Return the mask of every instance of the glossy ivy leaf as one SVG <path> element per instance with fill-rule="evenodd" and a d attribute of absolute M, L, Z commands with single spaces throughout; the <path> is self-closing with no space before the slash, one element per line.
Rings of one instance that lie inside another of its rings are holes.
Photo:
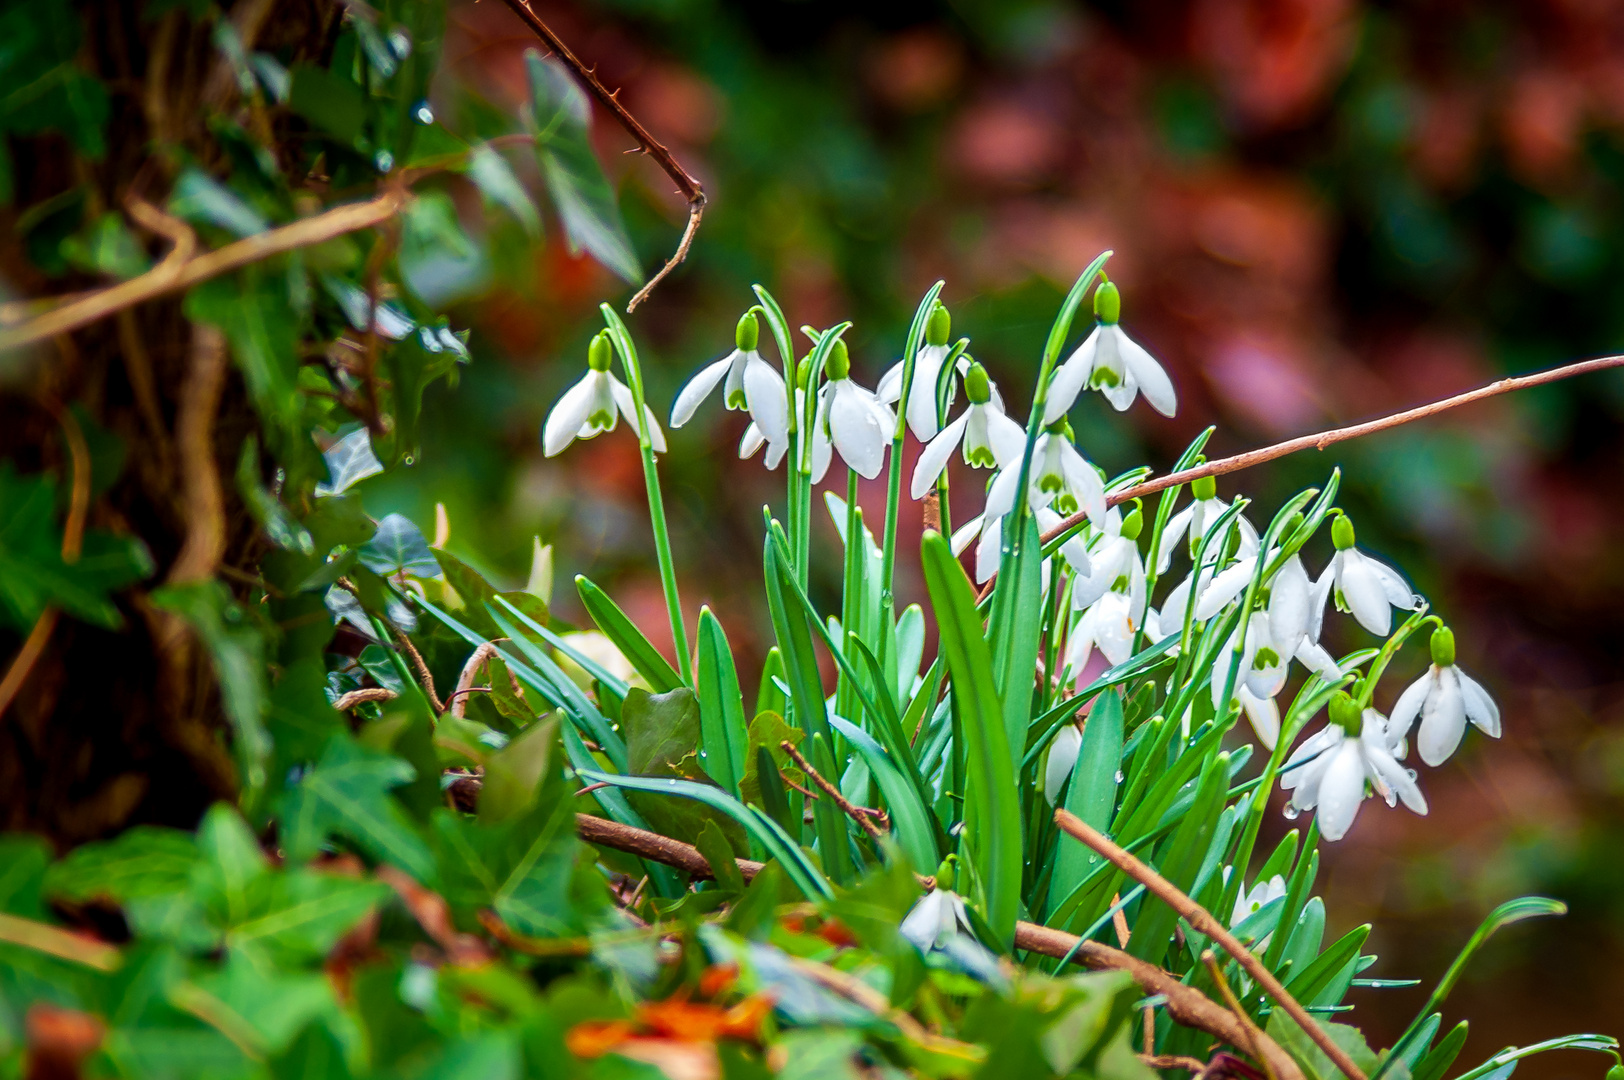
<path fill-rule="evenodd" d="M 382 473 L 384 468 L 372 449 L 369 432 L 363 426 L 335 441 L 322 453 L 329 472 L 329 481 L 315 485 L 316 496 L 330 496 L 342 494 L 362 480 Z"/>
<path fill-rule="evenodd" d="M 137 276 L 151 267 L 151 258 L 119 214 L 109 211 L 94 219 L 78 232 L 63 240 L 61 246 L 62 256 L 76 269 L 121 280 Z"/>
<path fill-rule="evenodd" d="M 359 550 L 359 560 L 362 565 L 383 577 L 405 574 L 422 578 L 441 578 L 441 569 L 427 540 L 415 523 L 399 513 L 387 515 L 379 521 L 376 532 Z"/>
<path fill-rule="evenodd" d="M 627 693 L 621 716 L 621 726 L 626 742 L 630 770 L 635 773 L 645 775 L 678 775 L 678 764 L 698 749 L 701 730 L 699 706 L 693 691 L 681 687 L 663 694 L 651 694 L 638 687 L 631 687 Z"/>
<path fill-rule="evenodd" d="M 365 333 L 370 323 L 379 336 L 390 341 L 400 340 L 417 327 L 417 323 L 397 306 L 386 301 L 376 302 L 357 284 L 335 274 L 322 274 L 319 278 L 324 290 L 337 304 L 353 329 Z"/>
<path fill-rule="evenodd" d="M 199 856 L 193 837 L 179 830 L 150 826 L 138 826 L 125 831 L 111 840 L 86 844 L 74 849 L 47 871 L 43 887 L 46 895 L 72 901 L 108 900 L 120 904 L 144 898 L 179 893 L 188 887 Z"/>
<path fill-rule="evenodd" d="M 192 223 L 212 225 L 242 239 L 264 231 L 270 226 L 268 220 L 235 191 L 195 167 L 184 170 L 175 183 L 168 205 L 168 213 Z"/>
<path fill-rule="evenodd" d="M 506 159 L 488 143 L 474 147 L 469 159 L 468 175 L 481 192 L 486 201 L 507 211 L 521 226 L 528 237 L 535 239 L 541 235 L 541 218 L 535 204 Z"/>
<path fill-rule="evenodd" d="M 424 392 L 432 383 L 454 371 L 467 355 L 463 342 L 448 329 L 419 326 L 416 333 L 408 335 L 386 354 L 384 364 L 390 380 L 389 411 L 394 423 L 389 455 L 392 462 L 417 453 Z"/>
<path fill-rule="evenodd" d="M 58 523 L 58 483 L 47 475 L 18 476 L 10 462 L 0 462 L 0 622 L 26 634 L 47 606 L 55 606 L 84 621 L 111 629 L 123 625 L 123 617 L 109 595 L 114 591 L 148 576 L 152 571 L 151 557 L 138 539 L 95 532 L 86 533 L 78 559 L 70 563 L 62 558 L 63 533 Z"/>
<path fill-rule="evenodd" d="M 554 759 L 553 750 L 558 740 L 558 723 L 556 719 L 537 720 L 497 752 L 486 757 L 478 808 L 481 823 L 498 824 L 522 815 L 535 805 Z"/>
<path fill-rule="evenodd" d="M 434 880 L 434 864 L 428 848 L 400 804 L 388 795 L 390 790 L 411 782 L 417 775 L 412 766 L 400 758 L 367 749 L 343 734 L 332 738 L 317 766 L 283 797 L 280 807 L 284 849 L 289 859 L 299 863 L 313 857 L 331 834 L 352 841 L 373 858 L 405 870 L 421 882 Z"/>
<path fill-rule="evenodd" d="M 1301 1027 L 1281 1007 L 1271 1010 L 1265 1030 L 1302 1068 L 1307 1080 L 1340 1080 L 1342 1073 Z M 1336 1045 L 1346 1052 L 1355 1064 L 1368 1076 L 1375 1075 L 1379 1062 L 1378 1056 L 1369 1047 L 1360 1031 L 1354 1027 L 1317 1018 L 1321 1027 Z"/>
<path fill-rule="evenodd" d="M 253 406 L 265 425 L 266 442 L 289 472 L 304 472 L 303 456 L 315 457 L 303 423 L 297 381 L 300 364 L 299 337 L 303 320 L 291 307 L 285 287 L 264 267 L 251 267 L 243 271 L 195 286 L 187 293 L 183 307 L 186 318 L 218 326 L 229 340 L 232 357 L 246 383 Z"/>
<path fill-rule="evenodd" d="M 403 230 L 398 260 L 403 284 L 430 309 L 439 310 L 478 291 L 485 285 L 489 271 L 488 261 L 479 245 L 463 231 L 450 198 L 440 191 L 418 194 L 403 213 Z"/>
<path fill-rule="evenodd" d="M 287 106 L 296 114 L 305 118 L 323 132 L 352 148 L 363 135 L 367 118 L 367 105 L 361 89 L 350 78 L 314 65 L 300 64 L 292 68 Z"/>
<path fill-rule="evenodd" d="M 531 49 L 525 56 L 531 95 L 531 125 L 536 138 L 537 154 L 549 191 L 561 218 L 572 253 L 584 250 L 629 283 L 639 284 L 643 277 L 615 201 L 614 193 L 597 160 L 590 141 L 590 105 L 583 92 L 562 64 Z"/>

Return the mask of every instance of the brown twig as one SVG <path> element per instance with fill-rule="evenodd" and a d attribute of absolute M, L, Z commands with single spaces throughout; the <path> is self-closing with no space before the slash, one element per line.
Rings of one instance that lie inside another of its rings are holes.
<path fill-rule="evenodd" d="M 394 638 L 401 649 L 407 653 L 416 668 L 421 686 L 431 705 L 436 716 L 443 714 L 447 708 L 437 695 L 433 677 L 421 655 L 404 632 L 397 628 L 391 627 Z"/>
<path fill-rule="evenodd" d="M 1055 812 L 1055 823 L 1065 832 L 1089 846 L 1168 905 L 1188 922 L 1193 929 L 1210 937 L 1236 959 L 1251 978 L 1271 996 L 1350 1080 L 1366 1080 L 1365 1075 L 1342 1048 L 1335 1043 L 1312 1016 L 1295 999 L 1263 964 L 1215 918 L 1192 899 L 1135 856 L 1069 812 L 1061 809 Z"/>
<path fill-rule="evenodd" d="M 843 796 L 836 784 L 820 775 L 788 739 L 780 742 L 780 747 L 790 756 L 809 778 L 832 799 L 841 810 L 867 832 L 876 843 L 882 843 L 886 835 L 865 815 L 859 812 L 858 808 Z"/>
<path fill-rule="evenodd" d="M 116 947 L 101 941 L 55 926 L 11 914 L 0 913 L 0 941 L 21 946 L 105 972 L 115 971 L 122 964 L 122 955 Z"/>
<path fill-rule="evenodd" d="M 510 640 L 504 637 L 481 643 L 465 663 L 448 703 L 453 716 L 460 718 L 465 717 L 467 694 L 474 689 L 473 685 L 481 667 L 487 664 L 489 660 L 499 655 L 495 644 Z"/>
<path fill-rule="evenodd" d="M 698 227 L 707 201 L 702 184 L 684 169 L 674 157 L 618 100 L 618 91 L 609 91 L 596 76 L 594 68 L 587 67 L 551 29 L 532 10 L 527 0 L 503 0 L 507 5 L 559 58 L 585 85 L 588 90 L 614 117 L 639 145 L 677 185 L 689 204 L 689 219 L 675 255 L 628 303 L 628 314 L 649 295 L 651 290 L 685 258 Z"/>
<path fill-rule="evenodd" d="M 1098 942 L 1080 940 L 1073 934 L 1023 921 L 1016 923 L 1014 948 L 1054 958 L 1070 957 L 1089 968 L 1126 971 L 1147 993 L 1165 996 L 1168 1013 L 1176 1022 L 1206 1032 L 1236 1047 L 1249 1046 L 1248 1035 L 1226 1008 L 1215 1003 L 1165 970 Z M 672 866 L 698 879 L 714 877 L 708 863 L 696 847 L 653 833 L 590 815 L 576 814 L 577 834 L 588 843 L 623 851 Z M 1304 1080 L 1302 1071 L 1279 1045 L 1264 1035 L 1260 1052 L 1266 1056 L 1278 1080 Z M 750 881 L 763 869 L 763 863 L 745 859 L 734 859 L 744 879 Z"/>
<path fill-rule="evenodd" d="M 1262 1033 L 1244 1008 L 1220 968 L 1211 948 L 1203 950 L 1201 958 L 1225 1002 L 1241 1024 L 1247 1031 L 1252 1043 L 1249 1048 L 1253 1055 L 1262 1060 L 1270 1080 L 1276 1080 L 1266 1060 L 1261 1058 L 1257 1052 L 1257 1039 Z"/>
<path fill-rule="evenodd" d="M 228 370 L 226 337 L 218 327 L 207 323 L 193 323 L 188 373 L 181 387 L 174 438 L 180 466 L 186 536 L 166 578 L 171 584 L 202 581 L 211 578 L 224 552 L 226 537 L 223 495 L 214 447 L 215 419 Z"/>
<path fill-rule="evenodd" d="M 318 244 L 341 235 L 376 226 L 397 214 L 409 200 L 409 193 L 398 187 L 365 202 L 342 205 L 326 212 L 233 243 L 219 249 L 194 256 L 177 241 L 168 256 L 149 272 L 114 286 L 79 296 L 15 327 L 0 330 L 0 351 L 22 347 L 106 318 L 135 305 L 182 290 L 241 267 L 281 253 Z M 137 213 L 132 201 L 130 213 L 145 225 Z"/>
<path fill-rule="evenodd" d="M 1195 1075 L 1199 1075 L 1207 1070 L 1207 1064 L 1194 1057 L 1171 1054 L 1163 1055 L 1142 1053 L 1137 1056 L 1145 1064 L 1157 1069 L 1168 1069 L 1175 1068 L 1187 1071 Z"/>
<path fill-rule="evenodd" d="M 343 712 L 365 703 L 372 702 L 380 702 L 392 700 L 398 696 L 396 692 L 390 689 L 382 687 L 358 689 L 342 695 L 334 702 L 333 707 L 337 710 Z"/>

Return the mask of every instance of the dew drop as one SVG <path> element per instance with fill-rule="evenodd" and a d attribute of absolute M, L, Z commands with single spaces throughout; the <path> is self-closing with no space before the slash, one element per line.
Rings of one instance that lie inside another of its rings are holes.
<path fill-rule="evenodd" d="M 412 42 L 410 37 L 403 28 L 396 27 L 389 35 L 387 40 L 390 48 L 398 60 L 406 60 L 412 53 Z"/>
<path fill-rule="evenodd" d="M 1115 774 L 1114 781 L 1116 784 L 1120 784 L 1124 782 L 1125 778 L 1123 771 L 1119 769 Z"/>
<path fill-rule="evenodd" d="M 435 123 L 435 115 L 431 107 L 427 101 L 422 101 L 417 107 L 414 113 L 414 117 L 420 124 L 429 125 Z"/>
<path fill-rule="evenodd" d="M 380 150 L 376 153 L 374 161 L 376 169 L 380 173 L 388 173 L 393 168 L 394 162 L 394 156 L 389 150 Z"/>
<path fill-rule="evenodd" d="M 668 784 L 673 787 L 677 786 L 676 785 L 676 779 L 668 780 Z"/>
<path fill-rule="evenodd" d="M 1300 810 L 1292 803 L 1288 802 L 1283 811 L 1284 817 L 1288 820 L 1296 820 L 1300 814 Z"/>

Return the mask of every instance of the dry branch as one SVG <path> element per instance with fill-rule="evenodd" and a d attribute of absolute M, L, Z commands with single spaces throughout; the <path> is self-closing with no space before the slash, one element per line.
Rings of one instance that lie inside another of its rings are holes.
<path fill-rule="evenodd" d="M 1306 1011 L 1263 964 L 1215 918 L 1191 898 L 1138 858 L 1066 810 L 1062 809 L 1055 812 L 1055 823 L 1065 832 L 1093 849 L 1164 902 L 1187 921 L 1193 929 L 1213 939 L 1235 959 L 1253 980 L 1278 1002 L 1337 1067 L 1351 1080 L 1366 1080 L 1365 1075 L 1342 1048 L 1332 1040 L 1313 1016 Z M 1254 1032 L 1246 1032 L 1248 1040 L 1254 1039 Z"/>

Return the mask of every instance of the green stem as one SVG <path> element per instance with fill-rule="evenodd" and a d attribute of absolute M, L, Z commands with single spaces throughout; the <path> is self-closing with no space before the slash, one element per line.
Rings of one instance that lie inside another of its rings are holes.
<path fill-rule="evenodd" d="M 681 678 L 686 684 L 693 684 L 692 660 L 689 651 L 668 531 L 649 425 L 642 378 L 634 344 L 618 313 L 606 302 L 600 307 L 621 358 L 633 398 L 649 509 L 663 591 Z"/>

